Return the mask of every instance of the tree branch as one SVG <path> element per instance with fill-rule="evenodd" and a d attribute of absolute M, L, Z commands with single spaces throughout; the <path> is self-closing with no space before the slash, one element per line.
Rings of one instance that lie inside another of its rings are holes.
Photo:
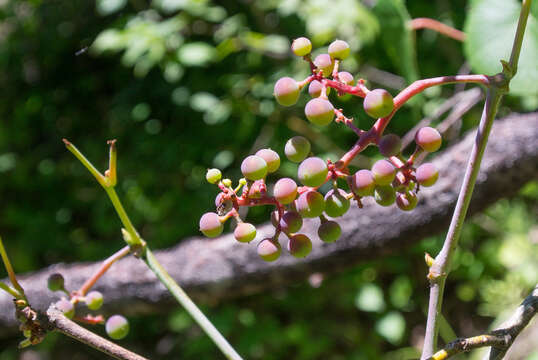
<path fill-rule="evenodd" d="M 443 349 L 437 352 L 427 360 L 445 360 L 460 353 L 465 352 L 482 347 L 491 347 L 491 352 L 483 359 L 496 360 L 501 360 L 516 338 L 527 325 L 538 311 L 538 285 L 536 285 L 533 291 L 528 295 L 510 318 L 497 329 L 492 331 L 488 334 L 476 336 L 469 338 L 457 339 L 450 343 Z"/>
<path fill-rule="evenodd" d="M 433 160 L 440 172 L 440 178 L 434 187 L 421 189 L 419 205 L 411 212 L 402 212 L 395 208 L 368 204 L 363 209 L 353 208 L 339 221 L 342 227 L 342 237 L 336 243 L 326 244 L 316 239 L 317 220 L 305 219 L 304 229 L 314 242 L 313 251 L 306 259 L 298 259 L 284 254 L 276 263 L 267 263 L 258 258 L 255 244 L 239 244 L 230 233 L 215 239 L 196 237 L 186 239 L 173 248 L 156 252 L 156 256 L 171 275 L 194 299 L 214 303 L 219 300 L 253 293 L 303 280 L 313 272 L 319 271 L 327 273 L 341 270 L 386 254 L 394 253 L 447 227 L 459 190 L 467 157 L 473 144 L 476 131 L 472 131 L 460 142 L 444 151 Z M 522 115 L 515 114 L 495 122 L 471 204 L 470 213 L 476 213 L 501 198 L 513 196 L 526 182 L 538 179 L 538 112 Z M 125 315 L 152 313 L 176 306 L 169 294 L 142 262 L 130 256 L 117 262 L 94 286 L 107 297 L 103 308 L 105 312 L 122 311 Z M 47 289 L 47 277 L 56 271 L 64 274 L 68 289 L 77 289 L 102 265 L 98 263 L 58 264 L 37 272 L 18 276 L 33 307 L 43 311 L 58 297 Z M 12 298 L 7 294 L 0 291 L 0 335 L 14 333 L 17 325 L 12 312 Z M 272 226 L 268 224 L 258 226 L 258 240 L 271 234 Z M 117 249 L 123 242 L 118 238 Z"/>
<path fill-rule="evenodd" d="M 86 329 L 64 316 L 62 312 L 57 309 L 53 306 L 50 306 L 46 313 L 47 319 L 52 329 L 94 348 L 97 350 L 114 358 L 122 360 L 147 360 L 147 359 L 107 340 Z"/>

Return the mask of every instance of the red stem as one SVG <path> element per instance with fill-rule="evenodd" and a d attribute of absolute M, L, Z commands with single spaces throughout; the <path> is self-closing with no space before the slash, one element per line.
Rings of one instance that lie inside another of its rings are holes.
<path fill-rule="evenodd" d="M 453 39 L 463 42 L 466 38 L 466 34 L 461 31 L 451 27 L 436 20 L 428 18 L 418 18 L 411 20 L 410 25 L 413 30 L 423 29 L 426 28 L 435 31 Z"/>

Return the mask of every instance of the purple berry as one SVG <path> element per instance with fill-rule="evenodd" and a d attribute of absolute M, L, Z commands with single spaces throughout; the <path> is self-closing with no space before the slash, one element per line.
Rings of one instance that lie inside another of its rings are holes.
<path fill-rule="evenodd" d="M 206 236 L 211 238 L 219 236 L 223 230 L 223 225 L 220 220 L 219 216 L 216 213 L 210 212 L 204 214 L 201 218 L 199 223 L 200 231 Z"/>
<path fill-rule="evenodd" d="M 354 78 L 352 74 L 348 72 L 344 71 L 338 73 L 338 78 L 339 80 L 347 85 L 351 85 L 350 86 L 354 85 Z"/>
<path fill-rule="evenodd" d="M 394 103 L 392 95 L 384 89 L 376 89 L 367 93 L 366 97 L 364 98 L 363 105 L 365 112 L 370 116 L 374 118 L 380 118 L 385 117 L 393 111 L 394 107 Z"/>
<path fill-rule="evenodd" d="M 314 98 L 307 103 L 305 107 L 305 114 L 308 120 L 314 124 L 321 126 L 325 126 L 331 123 L 335 116 L 334 112 L 334 108 L 330 101 L 324 99 L 318 98 Z"/>
<path fill-rule="evenodd" d="M 394 134 L 389 134 L 383 136 L 380 140 L 378 145 L 381 154 L 386 157 L 396 156 L 400 153 L 402 144 L 400 137 Z"/>
<path fill-rule="evenodd" d="M 302 184 L 312 187 L 317 187 L 322 185 L 325 181 L 328 173 L 328 169 L 326 163 L 322 159 L 315 157 L 311 157 L 306 159 L 299 165 L 298 172 L 298 177 Z"/>
<path fill-rule="evenodd" d="M 299 86 L 295 80 L 289 77 L 283 77 L 278 80 L 275 84 L 274 89 L 274 95 L 277 101 L 280 105 L 287 106 L 291 106 L 295 104 L 299 98 L 300 92 Z"/>
<path fill-rule="evenodd" d="M 416 206 L 418 202 L 418 198 L 416 194 L 413 192 L 408 192 L 406 193 L 400 193 L 396 198 L 396 203 L 399 208 L 404 211 L 409 211 L 413 210 Z"/>
<path fill-rule="evenodd" d="M 234 236 L 237 241 L 247 243 L 255 239 L 256 235 L 256 229 L 253 224 L 247 223 L 241 223 L 239 224 L 238 224 L 234 231 Z"/>
<path fill-rule="evenodd" d="M 286 211 L 283 215 L 280 221 L 280 225 L 283 232 L 288 233 L 294 233 L 298 232 L 301 228 L 303 224 L 303 220 L 299 213 L 295 211 L 291 210 L 292 211 Z"/>
<path fill-rule="evenodd" d="M 312 190 L 304 193 L 299 196 L 295 203 L 296 204 L 297 212 L 304 218 L 312 218 L 320 216 L 323 212 L 325 208 L 325 204 L 323 196 L 318 192 Z"/>
<path fill-rule="evenodd" d="M 105 328 L 106 332 L 110 338 L 116 340 L 120 340 L 127 336 L 129 329 L 129 324 L 126 318 L 120 315 L 113 315 L 106 321 Z"/>
<path fill-rule="evenodd" d="M 370 196 L 374 194 L 375 184 L 374 177 L 371 171 L 365 169 L 361 169 L 354 174 L 352 178 L 352 182 L 351 183 L 352 189 L 357 195 L 362 196 Z"/>
<path fill-rule="evenodd" d="M 322 91 L 323 86 L 321 82 L 317 80 L 313 80 L 309 85 L 308 91 L 310 96 L 316 98 L 320 96 Z M 326 94 L 327 96 L 330 94 L 331 88 L 327 86 L 326 90 Z"/>
<path fill-rule="evenodd" d="M 241 172 L 245 178 L 252 181 L 262 179 L 266 176 L 268 168 L 267 164 L 265 160 L 259 156 L 255 155 L 250 155 L 244 159 L 241 165 Z"/>
<path fill-rule="evenodd" d="M 257 252 L 260 257 L 265 261 L 270 262 L 274 261 L 280 257 L 281 251 L 281 247 L 278 241 L 274 240 L 270 238 L 266 238 L 259 243 L 257 247 Z"/>
<path fill-rule="evenodd" d="M 442 143 L 442 139 L 440 133 L 435 129 L 431 127 L 423 127 L 416 132 L 415 136 L 415 140 L 416 144 L 420 146 L 424 150 L 428 152 L 433 152 L 437 151 L 440 147 Z"/>
<path fill-rule="evenodd" d="M 334 62 L 330 55 L 328 54 L 320 54 L 313 60 L 314 64 L 318 69 L 322 71 L 323 76 L 327 77 L 331 75 L 334 67 Z"/>
<path fill-rule="evenodd" d="M 372 167 L 371 171 L 373 175 L 376 185 L 388 185 L 394 180 L 396 172 L 396 168 L 387 160 L 378 160 Z"/>
<path fill-rule="evenodd" d="M 278 154 L 274 151 L 270 149 L 262 149 L 258 151 L 255 155 L 260 157 L 265 160 L 265 161 L 267 165 L 267 172 L 272 173 L 279 169 L 280 163 L 280 158 Z"/>
<path fill-rule="evenodd" d="M 274 187 L 273 192 L 274 196 L 278 202 L 284 205 L 288 204 L 294 201 L 296 197 L 297 193 L 297 186 L 294 180 L 290 178 L 283 178 L 278 180 Z"/>
<path fill-rule="evenodd" d="M 48 281 L 48 286 L 49 290 L 54 291 L 64 290 L 64 277 L 59 273 L 54 273 L 49 276 Z"/>
<path fill-rule="evenodd" d="M 436 167 L 431 163 L 425 163 L 421 165 L 416 169 L 416 178 L 419 184 L 425 187 L 429 187 L 435 184 L 438 178 L 438 171 Z"/>

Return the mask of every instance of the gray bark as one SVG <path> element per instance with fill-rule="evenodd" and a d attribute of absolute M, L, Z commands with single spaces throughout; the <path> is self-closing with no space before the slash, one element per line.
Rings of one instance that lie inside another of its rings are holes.
<path fill-rule="evenodd" d="M 456 201 L 468 156 L 477 130 L 470 132 L 458 143 L 439 154 L 433 161 L 440 170 L 440 178 L 434 187 L 420 189 L 418 207 L 411 212 L 402 212 L 394 206 L 385 208 L 367 201 L 363 209 L 353 207 L 339 222 L 342 228 L 342 237 L 334 244 L 324 244 L 316 236 L 318 220 L 305 220 L 304 231 L 314 242 L 312 253 L 305 259 L 295 259 L 284 250 L 280 259 L 273 263 L 263 262 L 256 254 L 256 241 L 249 245 L 237 243 L 229 233 L 215 239 L 196 237 L 184 239 L 176 247 L 156 252 L 157 258 L 176 280 L 195 300 L 211 303 L 286 285 L 303 280 L 314 272 L 330 273 L 348 268 L 360 262 L 396 252 L 428 236 L 445 231 Z M 495 122 L 477 182 L 470 209 L 471 214 L 484 209 L 498 199 L 512 196 L 528 181 L 538 179 L 538 112 L 523 115 L 515 114 Z M 105 294 L 104 312 L 120 309 L 124 315 L 160 312 L 177 305 L 143 262 L 130 256 L 115 264 L 97 284 L 95 288 Z M 48 292 L 45 281 L 51 273 L 60 272 L 65 276 L 67 289 L 77 289 L 97 267 L 98 263 L 55 264 L 43 270 L 19 276 L 33 307 L 44 312 L 52 301 L 57 300 L 61 294 Z M 0 336 L 12 333 L 16 330 L 12 300 L 5 292 L 0 292 Z M 272 225 L 264 224 L 259 226 L 257 240 L 272 235 Z M 117 250 L 124 244 L 118 238 Z M 280 238 L 285 250 L 286 239 Z M 150 247 L 152 239 L 146 239 Z"/>

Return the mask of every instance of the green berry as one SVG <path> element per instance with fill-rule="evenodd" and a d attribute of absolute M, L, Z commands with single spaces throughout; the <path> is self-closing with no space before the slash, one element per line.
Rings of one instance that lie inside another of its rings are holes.
<path fill-rule="evenodd" d="M 329 55 L 333 58 L 342 60 L 348 57 L 350 52 L 350 48 L 347 42 L 346 42 L 342 40 L 335 40 L 329 45 L 328 49 Z"/>
<path fill-rule="evenodd" d="M 311 252 L 312 248 L 312 244 L 310 239 L 306 235 L 302 234 L 293 234 L 289 239 L 287 247 L 291 255 L 298 258 L 302 258 L 307 256 Z"/>
<path fill-rule="evenodd" d="M 265 160 L 259 156 L 255 155 L 250 155 L 244 159 L 241 165 L 241 171 L 244 177 L 248 179 L 253 181 L 262 179 L 267 175 L 268 168 L 267 164 Z"/>
<path fill-rule="evenodd" d="M 268 173 L 272 173 L 276 171 L 280 166 L 280 158 L 278 154 L 274 151 L 270 149 L 262 149 L 258 151 L 255 155 L 260 157 L 266 161 L 267 165 L 267 171 Z"/>
<path fill-rule="evenodd" d="M 316 80 L 313 80 L 309 85 L 308 91 L 310 96 L 316 98 L 320 96 L 322 91 L 323 85 L 320 81 Z M 331 88 L 327 86 L 326 90 L 326 94 L 327 96 L 330 94 Z"/>
<path fill-rule="evenodd" d="M 374 196 L 375 200 L 379 205 L 384 206 L 389 206 L 394 203 L 396 196 L 396 195 L 395 191 L 393 187 L 389 185 L 386 185 L 382 186 L 376 186 L 375 189 Z"/>
<path fill-rule="evenodd" d="M 320 216 L 323 212 L 325 208 L 325 204 L 324 197 L 318 192 L 312 190 L 304 193 L 299 196 L 295 203 L 297 212 L 304 218 L 312 218 Z"/>
<path fill-rule="evenodd" d="M 347 199 L 346 194 L 343 190 L 339 189 L 333 190 L 333 189 L 328 191 L 325 197 L 325 212 L 328 216 L 333 217 L 339 217 L 345 214 L 348 210 L 350 206 L 350 201 Z"/>
<path fill-rule="evenodd" d="M 206 174 L 206 179 L 209 183 L 214 184 L 215 184 L 221 180 L 222 174 L 220 170 L 215 168 L 211 169 L 208 169 L 207 173 Z"/>
<path fill-rule="evenodd" d="M 297 82 L 293 79 L 289 77 L 283 77 L 278 80 L 275 84 L 274 89 L 274 95 L 277 101 L 280 105 L 287 106 L 291 106 L 295 104 L 299 98 L 300 92 L 299 86 Z"/>
<path fill-rule="evenodd" d="M 258 255 L 265 261 L 270 262 L 274 261 L 278 259 L 281 253 L 281 247 L 278 241 L 274 240 L 270 238 L 266 238 L 261 241 L 258 245 L 257 250 Z"/>
<path fill-rule="evenodd" d="M 126 318 L 120 315 L 113 315 L 106 321 L 105 328 L 106 332 L 110 338 L 116 340 L 120 340 L 126 337 L 129 331 L 129 324 Z"/>
<path fill-rule="evenodd" d="M 64 290 L 64 278 L 61 274 L 57 273 L 53 273 L 55 274 L 50 275 L 48 279 L 48 286 L 49 290 L 53 291 L 57 291 Z"/>
<path fill-rule="evenodd" d="M 301 57 L 307 55 L 311 52 L 312 46 L 311 42 L 308 38 L 304 37 L 299 37 L 293 41 L 291 47 L 292 51 L 296 56 L 300 56 Z"/>
<path fill-rule="evenodd" d="M 253 224 L 247 223 L 241 223 L 239 224 L 238 224 L 234 231 L 234 236 L 237 241 L 247 243 L 253 240 L 256 236 L 256 229 Z"/>
<path fill-rule="evenodd" d="M 323 221 L 318 229 L 318 235 L 321 240 L 325 242 L 333 242 L 337 240 L 341 235 L 341 227 L 337 222 L 333 221 Z"/>
<path fill-rule="evenodd" d="M 406 192 L 408 193 L 403 193 L 399 194 L 396 198 L 396 203 L 399 208 L 404 211 L 408 211 L 413 210 L 416 206 L 418 202 L 418 198 L 416 194 L 413 192 Z"/>
<path fill-rule="evenodd" d="M 219 236 L 223 230 L 223 225 L 220 220 L 220 218 L 217 214 L 212 212 L 209 212 L 204 214 L 201 218 L 199 222 L 200 231 L 206 236 L 211 238 Z"/>
<path fill-rule="evenodd" d="M 321 126 L 325 126 L 331 123 L 335 116 L 334 112 L 334 108 L 331 102 L 325 99 L 318 98 L 314 98 L 307 103 L 305 107 L 305 114 L 308 120 L 314 124 Z"/>
<path fill-rule="evenodd" d="M 85 300 L 87 307 L 91 310 L 97 310 L 102 306 L 103 302 L 103 296 L 100 292 L 96 291 L 91 291 L 86 295 Z"/>
<path fill-rule="evenodd" d="M 285 145 L 285 149 L 284 151 L 286 156 L 289 160 L 293 162 L 298 163 L 304 160 L 309 154 L 311 149 L 311 145 L 309 141 L 305 138 L 301 136 L 295 136 L 287 141 Z"/>
<path fill-rule="evenodd" d="M 392 95 L 387 91 L 383 89 L 376 89 L 367 93 L 366 97 L 364 98 L 363 105 L 365 112 L 370 116 L 374 118 L 380 118 L 385 117 L 393 111 L 394 107 L 394 103 Z"/>
<path fill-rule="evenodd" d="M 328 173 L 328 169 L 326 163 L 321 159 L 317 157 L 311 157 L 306 159 L 299 165 L 298 172 L 298 177 L 302 184 L 312 187 L 317 187 L 322 185 L 325 181 Z"/>
<path fill-rule="evenodd" d="M 303 220 L 299 213 L 295 211 L 292 210 L 284 212 L 284 213 L 279 223 L 283 232 L 288 233 L 294 233 L 298 232 L 301 228 L 303 224 Z"/>

